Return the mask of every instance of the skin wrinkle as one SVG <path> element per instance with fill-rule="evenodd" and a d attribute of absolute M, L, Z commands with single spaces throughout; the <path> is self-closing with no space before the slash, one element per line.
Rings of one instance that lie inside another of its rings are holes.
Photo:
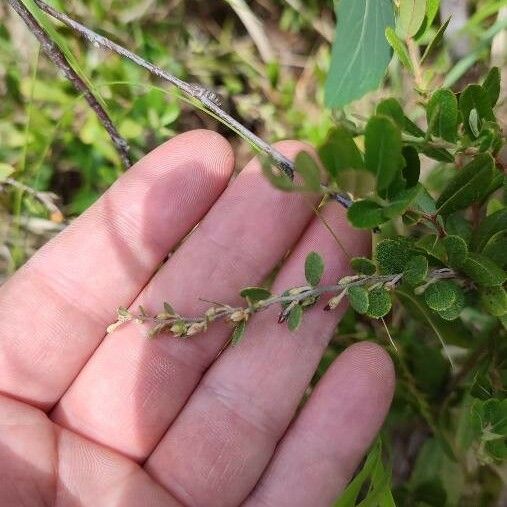
<path fill-rule="evenodd" d="M 258 314 L 250 324 L 244 341 L 238 348 L 228 348 L 211 368 L 231 330 L 224 322 L 214 323 L 205 337 L 183 340 L 166 337 L 148 342 L 143 335 L 144 326 L 128 325 L 104 339 L 67 394 L 74 394 L 74 403 L 60 405 L 61 413 L 75 418 L 75 422 L 59 417 L 59 427 L 43 413 L 13 400 L 10 413 L 0 395 L 0 421 L 13 423 L 11 435 L 22 438 L 24 426 L 35 441 L 12 445 L 19 471 L 28 475 L 35 498 L 42 495 L 51 507 L 171 507 L 222 507 L 239 505 L 257 483 L 256 495 L 273 498 L 273 506 L 281 507 L 279 492 L 262 492 L 269 474 L 259 484 L 259 477 L 282 458 L 289 479 L 292 465 L 313 479 L 304 485 L 296 481 L 287 493 L 298 495 L 298 486 L 317 491 L 303 505 L 322 505 L 318 499 L 330 498 L 328 475 L 332 472 L 332 494 L 336 494 L 336 473 L 343 477 L 360 459 L 387 409 L 392 380 L 386 378 L 389 358 L 374 348 L 364 348 L 361 358 L 345 353 L 329 370 L 346 367 L 343 376 L 327 374 L 291 425 L 301 396 L 312 376 L 339 312 L 321 313 L 322 301 L 309 310 L 297 336 L 288 332 L 285 326 L 276 326 L 276 308 Z M 268 270 L 291 250 L 274 289 L 277 293 L 304 281 L 304 259 L 308 249 L 319 251 L 326 261 L 326 276 L 333 279 L 349 265 L 321 223 L 314 219 L 306 197 L 278 193 L 263 179 L 259 169 L 242 171 L 243 184 L 235 195 L 229 187 L 210 213 L 218 227 L 208 226 L 218 245 L 197 229 L 171 259 L 177 265 L 157 271 L 157 288 L 149 290 L 145 279 L 141 286 L 144 295 L 138 301 L 157 311 L 166 294 L 177 310 L 193 312 L 210 305 L 196 299 L 200 296 L 230 300 L 252 279 L 253 263 Z M 25 306 L 16 318 L 0 318 L 1 334 L 21 336 L 7 365 L 20 371 L 7 373 L 2 367 L 4 348 L 0 348 L 0 387 L 14 387 L 39 399 L 54 396 L 56 367 L 63 365 L 71 372 L 88 339 L 85 333 L 101 324 L 86 320 L 64 303 L 65 293 L 52 297 L 55 311 L 42 300 L 51 298 L 49 289 L 30 290 L 31 280 L 18 280 L 9 293 Z M 194 225 L 188 217 L 200 214 L 194 209 L 185 211 L 181 208 L 201 205 L 191 192 L 176 199 L 152 195 L 164 232 L 185 238 Z M 59 260 L 69 258 L 69 269 L 81 265 L 73 248 L 81 243 L 88 247 L 93 221 L 76 221 L 76 229 L 48 249 L 41 263 L 66 265 Z M 190 141 L 202 138 L 185 134 L 142 164 L 164 176 L 176 157 L 187 161 Z M 324 210 L 336 232 L 351 252 L 364 254 L 369 242 L 364 235 L 349 233 L 343 211 L 335 217 L 337 207 Z M 92 249 L 94 257 L 86 260 L 76 291 L 84 284 L 92 290 L 85 275 L 94 261 L 106 282 L 96 286 L 101 298 L 125 278 L 111 277 L 100 250 Z M 148 260 L 164 243 L 153 244 L 148 233 L 145 238 L 128 237 L 121 248 L 138 248 L 141 270 L 156 271 L 161 264 L 150 266 Z M 318 427 L 318 438 L 312 439 L 310 431 L 296 441 L 306 446 L 283 458 L 288 440 L 301 417 L 309 427 Z M 212 190 L 194 177 L 209 178 L 204 168 L 185 169 L 180 165 L 196 193 L 222 191 L 226 182 L 217 177 Z M 116 184 L 117 196 L 109 200 L 109 204 L 127 199 L 146 199 L 144 192 L 135 192 L 131 171 Z M 340 435 L 358 426 L 364 433 L 340 455 L 351 461 L 343 464 L 335 447 Z M 115 229 L 111 220 L 104 227 L 126 234 L 140 208 L 133 205 Z M 20 333 L 31 308 L 38 309 L 36 329 L 22 337 Z M 363 403 L 359 410 L 346 409 L 346 420 L 339 417 L 344 404 Z M 156 443 L 158 461 L 149 459 L 143 469 L 134 460 L 143 464 Z M 114 210 L 103 208 L 96 215 L 99 224 Z M 301 150 L 299 143 L 284 143 L 289 154 Z M 0 447 L 10 433 L 5 424 L 0 432 Z M 189 398 L 201 400 L 188 417 Z M 152 228 L 159 223 L 147 223 L 149 212 L 140 219 Z M 116 301 L 102 303 L 113 312 Z M 37 446 L 48 449 L 47 456 L 37 452 Z M 176 182 L 170 190 L 183 194 Z M 143 177 L 140 184 L 145 190 L 150 186 Z M 142 256 L 143 239 L 150 243 Z M 162 426 L 172 425 L 165 438 Z M 205 195 L 202 200 L 211 202 L 216 196 Z M 165 176 L 153 180 L 168 185 Z M 118 262 L 113 255 L 106 255 L 108 262 Z M 50 429 L 54 442 L 43 436 Z M 29 358 L 44 352 L 36 363 Z M 222 138 L 216 137 L 216 146 L 224 145 Z M 7 314 L 18 309 L 11 302 Z M 4 455 L 6 467 L 14 462 Z M 0 314 L 8 307 L 0 301 Z M 76 314 L 77 323 L 67 313 Z M 272 477 L 277 485 L 285 482 Z M 157 443 L 152 436 L 161 433 Z M 219 367 L 220 374 L 209 374 Z"/>

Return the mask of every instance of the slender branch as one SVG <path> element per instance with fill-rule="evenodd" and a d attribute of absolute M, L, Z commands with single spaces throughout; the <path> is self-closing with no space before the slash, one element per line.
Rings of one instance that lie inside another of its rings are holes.
<path fill-rule="evenodd" d="M 131 164 L 128 153 L 129 149 L 128 144 L 118 132 L 111 119 L 106 111 L 84 81 L 74 70 L 57 44 L 54 42 L 32 14 L 24 5 L 20 0 L 8 0 L 10 5 L 18 14 L 32 33 L 39 41 L 42 48 L 48 57 L 63 73 L 76 89 L 76 90 L 82 94 L 99 119 L 108 133 L 118 153 L 123 164 L 127 169 Z"/>
<path fill-rule="evenodd" d="M 196 100 L 222 122 L 247 140 L 261 152 L 265 153 L 274 164 L 290 177 L 293 178 L 294 172 L 294 166 L 292 162 L 277 150 L 256 135 L 222 109 L 216 97 L 215 93 L 200 85 L 185 82 L 104 36 L 100 35 L 61 12 L 56 10 L 41 0 L 35 0 L 40 9 L 77 32 L 91 43 L 100 46 L 116 53 L 132 61 L 147 70 L 152 74 L 172 84 L 189 97 Z M 18 0 L 8 0 L 12 3 Z"/>
<path fill-rule="evenodd" d="M 382 286 L 393 291 L 403 278 L 403 274 L 391 274 L 389 275 L 357 275 L 344 277 L 336 285 L 318 286 L 314 287 L 310 286 L 295 287 L 286 291 L 282 294 L 269 296 L 262 300 L 251 303 L 247 298 L 248 306 L 235 306 L 210 302 L 214 305 L 206 310 L 202 316 L 194 317 L 186 317 L 179 314 L 167 303 L 164 304 L 164 311 L 156 315 L 149 315 L 141 306 L 138 313 L 134 313 L 125 308 L 119 308 L 118 313 L 118 320 L 108 327 L 109 334 L 126 322 L 133 321 L 140 323 L 147 323 L 152 326 L 148 333 L 149 338 L 168 331 L 177 337 L 189 337 L 205 331 L 210 323 L 217 320 L 225 320 L 235 325 L 239 323 L 248 321 L 251 316 L 274 305 L 281 305 L 282 308 L 277 322 L 282 323 L 288 318 L 290 312 L 295 306 L 310 307 L 322 296 L 326 294 L 332 295 L 324 309 L 328 311 L 337 308 L 346 295 L 349 288 L 357 286 L 364 286 L 371 287 Z M 447 269 L 435 269 L 430 274 L 430 280 L 453 278 L 457 275 L 451 270 Z"/>

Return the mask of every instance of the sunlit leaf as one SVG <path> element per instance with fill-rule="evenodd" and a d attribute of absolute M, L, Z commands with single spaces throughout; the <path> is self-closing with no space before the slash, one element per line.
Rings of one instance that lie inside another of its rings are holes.
<path fill-rule="evenodd" d="M 391 51 L 384 35 L 386 27 L 395 25 L 394 14 L 394 7 L 391 0 L 341 0 L 337 5 L 336 13 L 337 19 L 336 33 L 331 58 L 331 65 L 325 87 L 325 102 L 327 107 L 332 108 L 342 107 L 361 97 L 366 93 L 377 88 L 380 84 L 384 76 L 391 57 Z"/>

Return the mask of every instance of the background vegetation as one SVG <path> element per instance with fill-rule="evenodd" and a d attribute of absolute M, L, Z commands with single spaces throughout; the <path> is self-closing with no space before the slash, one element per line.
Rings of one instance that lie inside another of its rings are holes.
<path fill-rule="evenodd" d="M 507 55 L 507 1 L 487 0 L 425 3 L 427 9 L 436 6 L 434 21 L 419 34 L 406 33 L 394 40 L 397 55 L 390 64 L 384 86 L 351 103 L 352 97 L 335 104 L 346 109 L 325 109 L 331 99 L 326 91 L 335 21 L 331 1 L 257 0 L 246 3 L 230 0 L 210 2 L 184 0 L 88 1 L 50 2 L 184 80 L 206 84 L 224 97 L 225 107 L 239 120 L 269 142 L 282 138 L 300 138 L 321 146 L 337 124 L 369 118 L 384 97 L 397 97 L 411 121 L 426 129 L 425 91 L 443 85 L 459 92 L 469 83 L 482 82 L 493 65 L 505 72 Z M 438 335 L 447 343 L 444 351 L 435 333 L 435 319 L 422 318 L 410 305 L 396 305 L 386 321 L 395 349 L 383 324 L 349 310 L 325 356 L 315 380 L 344 347 L 362 338 L 378 341 L 390 350 L 398 370 L 398 385 L 395 400 L 381 439 L 375 444 L 355 482 L 337 505 L 360 505 L 498 506 L 507 504 L 507 406 L 505 386 L 507 379 L 507 342 L 500 321 L 469 303 L 458 321 L 438 328 Z M 0 282 L 15 271 L 43 243 L 89 206 L 122 173 L 122 165 L 107 135 L 89 107 L 43 55 L 19 18 L 2 2 L 0 14 Z M 170 136 L 197 127 L 213 128 L 228 137 L 236 148 L 239 168 L 251 154 L 249 147 L 221 125 L 180 100 L 174 91 L 132 64 L 83 42 L 63 26 L 58 27 L 88 77 L 104 97 L 115 124 L 129 143 L 135 160 Z M 421 179 L 430 192 L 438 195 L 453 177 L 453 164 L 422 156 Z M 505 209 L 505 196 L 501 189 L 474 211 L 482 217 Z M 421 66 L 420 58 L 448 17 L 450 3 L 454 15 L 441 44 L 436 44 Z M 499 127 L 505 127 L 507 116 L 504 87 L 495 111 Z M 401 222 L 382 230 L 387 237 L 404 232 Z M 361 149 L 364 142 L 360 136 L 356 141 Z"/>

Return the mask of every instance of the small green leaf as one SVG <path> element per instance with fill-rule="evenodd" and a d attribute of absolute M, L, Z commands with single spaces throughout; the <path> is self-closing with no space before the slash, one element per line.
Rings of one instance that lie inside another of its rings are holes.
<path fill-rule="evenodd" d="M 375 255 L 380 274 L 402 274 L 407 263 L 413 254 L 410 243 L 406 238 L 400 237 L 393 239 L 387 239 L 383 240 L 377 244 Z"/>
<path fill-rule="evenodd" d="M 362 229 L 372 229 L 389 220 L 383 215 L 383 207 L 371 200 L 366 199 L 364 200 L 354 202 L 348 210 L 347 215 L 351 224 L 356 227 Z"/>
<path fill-rule="evenodd" d="M 315 160 L 306 152 L 302 151 L 297 154 L 294 165 L 295 172 L 301 175 L 304 183 L 301 189 L 311 192 L 319 192 L 321 188 L 320 171 Z"/>
<path fill-rule="evenodd" d="M 414 36 L 419 30 L 424 20 L 426 12 L 426 0 L 400 0 L 399 9 L 398 26 L 404 38 L 409 38 Z"/>
<path fill-rule="evenodd" d="M 447 321 L 452 321 L 457 319 L 461 314 L 464 308 L 465 304 L 465 298 L 462 290 L 458 290 L 456 294 L 456 298 L 453 304 L 449 307 L 444 310 L 439 311 L 438 313 L 441 318 Z"/>
<path fill-rule="evenodd" d="M 472 234 L 471 225 L 469 221 L 465 217 L 462 213 L 454 213 L 447 217 L 445 224 L 445 228 L 449 235 L 455 235 L 459 236 L 464 239 L 467 244 L 470 242 Z"/>
<path fill-rule="evenodd" d="M 377 176 L 377 189 L 382 190 L 386 190 L 393 181 L 398 173 L 400 173 L 403 167 L 401 132 L 399 128 L 390 117 L 383 116 L 373 116 L 367 123 L 365 131 L 365 165 L 367 169 Z"/>
<path fill-rule="evenodd" d="M 259 287 L 248 287 L 243 289 L 240 293 L 241 296 L 248 299 L 250 303 L 254 304 L 260 301 L 267 299 L 271 296 L 271 292 L 265 288 Z"/>
<path fill-rule="evenodd" d="M 314 252 L 310 252 L 306 258 L 305 265 L 305 276 L 308 283 L 312 286 L 317 286 L 321 279 L 322 275 L 324 271 L 324 262 L 322 258 L 318 253 Z"/>
<path fill-rule="evenodd" d="M 428 56 L 440 45 L 444 37 L 445 32 L 449 24 L 451 18 L 450 16 L 438 30 L 430 43 L 425 50 L 421 59 L 421 65 L 425 61 Z"/>
<path fill-rule="evenodd" d="M 488 241 L 483 249 L 482 253 L 503 268 L 507 267 L 507 230 L 504 230 L 493 235 Z"/>
<path fill-rule="evenodd" d="M 427 0 L 426 5 L 427 20 L 428 26 L 429 27 L 432 25 L 435 18 L 439 11 L 440 4 L 440 0 Z"/>
<path fill-rule="evenodd" d="M 494 175 L 494 161 L 490 154 L 478 154 L 473 160 L 457 173 L 445 188 L 437 201 L 438 212 L 443 215 L 447 215 L 456 211 L 467 207 L 471 204 L 480 200 L 484 197 L 490 183 Z"/>
<path fill-rule="evenodd" d="M 386 289 L 382 287 L 372 289 L 369 293 L 369 305 L 367 313 L 369 317 L 378 319 L 383 317 L 389 313 L 392 307 L 392 302 L 390 294 Z"/>
<path fill-rule="evenodd" d="M 287 320 L 287 324 L 288 328 L 291 332 L 295 331 L 299 328 L 302 321 L 303 314 L 303 310 L 300 305 L 296 305 L 290 310 Z"/>
<path fill-rule="evenodd" d="M 402 174 L 406 181 L 407 188 L 414 187 L 419 182 L 420 174 L 420 160 L 419 155 L 416 149 L 413 146 L 407 145 L 402 148 L 402 153 L 405 163 Z"/>
<path fill-rule="evenodd" d="M 400 128 L 400 129 L 404 129 L 405 125 L 405 116 L 402 108 L 398 100 L 394 98 L 388 98 L 383 100 L 377 105 L 376 110 L 377 115 L 387 116 L 391 118 Z"/>
<path fill-rule="evenodd" d="M 494 67 L 490 69 L 490 70 L 482 86 L 484 93 L 488 97 L 491 107 L 494 107 L 497 103 L 500 95 L 501 87 L 501 80 L 500 71 L 498 67 Z"/>
<path fill-rule="evenodd" d="M 449 89 L 442 88 L 433 93 L 427 105 L 427 119 L 428 123 L 431 127 L 431 133 L 447 141 L 452 142 L 456 142 L 458 119 L 458 102 L 455 94 Z"/>
<path fill-rule="evenodd" d="M 369 303 L 369 295 L 368 290 L 361 286 L 352 286 L 347 289 L 347 294 L 349 302 L 351 306 L 354 310 L 360 314 L 364 314 L 368 311 Z"/>
<path fill-rule="evenodd" d="M 339 126 L 333 129 L 324 145 L 320 148 L 319 153 L 320 158 L 331 177 L 335 180 L 340 172 L 347 169 L 362 169 L 364 166 L 362 155 L 354 141 L 352 134 L 344 126 Z"/>
<path fill-rule="evenodd" d="M 357 273 L 367 275 L 373 275 L 376 271 L 376 267 L 375 263 L 371 260 L 365 257 L 355 257 L 351 259 L 351 266 L 353 270 Z"/>
<path fill-rule="evenodd" d="M 337 3 L 336 11 L 337 23 L 335 39 L 332 51 L 330 69 L 325 87 L 325 103 L 328 108 L 335 108 L 342 107 L 359 98 L 379 86 L 384 76 L 391 57 L 390 48 L 384 36 L 386 27 L 395 25 L 393 1 L 389 0 L 342 0 Z"/>
<path fill-rule="evenodd" d="M 507 230 L 507 207 L 488 216 L 481 222 L 479 226 L 473 234 L 472 243 L 473 248 L 478 252 L 482 252 L 489 240 L 499 232 Z"/>
<path fill-rule="evenodd" d="M 467 275 L 479 285 L 486 287 L 501 286 L 507 279 L 507 274 L 495 263 L 487 257 L 481 254 L 474 253 L 470 253 L 463 265 L 462 270 Z"/>
<path fill-rule="evenodd" d="M 234 346 L 238 345 L 240 343 L 244 336 L 246 328 L 246 321 L 242 320 L 235 327 L 232 334 L 231 341 L 231 345 Z"/>
<path fill-rule="evenodd" d="M 490 121 L 495 122 L 495 117 L 491 105 L 490 98 L 486 93 L 483 88 L 479 85 L 472 84 L 467 86 L 460 95 L 459 103 L 459 107 L 462 115 L 464 128 L 468 135 L 474 138 L 478 137 L 472 130 L 470 123 L 470 117 L 473 110 L 476 110 L 478 122 L 477 129 L 480 131 L 482 127 L 481 124 L 482 121 Z"/>
<path fill-rule="evenodd" d="M 456 302 L 458 295 L 459 287 L 455 284 L 449 281 L 443 280 L 439 280 L 428 287 L 424 293 L 425 301 L 429 308 L 439 312 L 443 311 L 451 307 Z"/>
<path fill-rule="evenodd" d="M 421 143 L 416 145 L 416 149 L 430 158 L 442 162 L 453 163 L 455 159 L 453 155 L 450 152 L 443 148 L 436 148 L 432 146 L 425 143 Z"/>
<path fill-rule="evenodd" d="M 407 263 L 403 271 L 403 279 L 408 285 L 412 286 L 416 286 L 424 282 L 428 274 L 428 259 L 422 255 L 418 255 L 411 258 Z"/>
<path fill-rule="evenodd" d="M 497 286 L 493 287 L 485 288 L 480 288 L 479 293 L 481 302 L 484 307 L 491 315 L 499 317 L 507 314 L 507 293 L 505 289 L 501 286 Z"/>
<path fill-rule="evenodd" d="M 412 204 L 418 197 L 421 192 L 423 187 L 421 185 L 417 185 L 413 187 L 403 190 L 395 195 L 390 201 L 389 204 L 384 207 L 384 216 L 391 219 L 403 214 Z"/>
<path fill-rule="evenodd" d="M 465 260 L 468 255 L 468 247 L 464 239 L 459 236 L 455 235 L 449 235 L 443 239 L 443 244 L 446 251 L 447 255 L 448 262 L 451 267 L 458 269 L 462 266 Z"/>
<path fill-rule="evenodd" d="M 426 234 L 419 239 L 415 245 L 417 249 L 422 250 L 426 254 L 434 259 L 443 263 L 445 263 L 446 257 L 446 252 L 442 242 L 439 238 L 437 234 Z"/>
<path fill-rule="evenodd" d="M 406 44 L 400 39 L 393 28 L 389 27 L 385 31 L 385 36 L 390 45 L 403 66 L 404 66 L 409 70 L 413 72 L 413 67 Z"/>
<path fill-rule="evenodd" d="M 0 183 L 4 182 L 15 170 L 11 165 L 4 163 L 0 163 Z"/>

